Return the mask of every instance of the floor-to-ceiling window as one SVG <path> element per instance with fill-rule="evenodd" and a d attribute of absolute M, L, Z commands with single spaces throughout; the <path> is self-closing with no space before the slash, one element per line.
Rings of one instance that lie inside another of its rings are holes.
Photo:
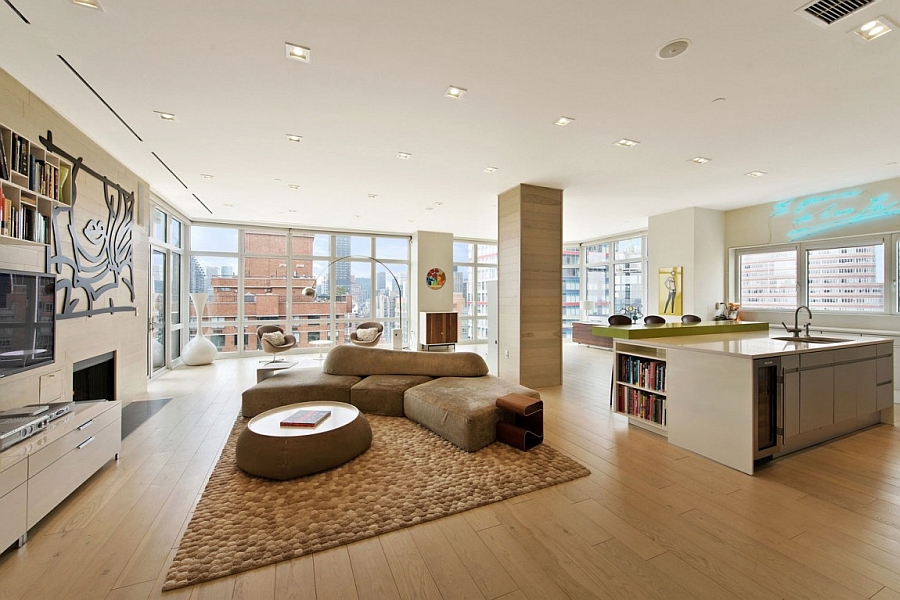
<path fill-rule="evenodd" d="M 184 226 L 183 221 L 169 210 L 160 205 L 155 205 L 151 207 L 150 242 L 150 273 L 148 373 L 151 375 L 168 367 L 180 357 L 183 327 L 182 310 L 182 292 L 183 240 Z"/>
<path fill-rule="evenodd" d="M 401 327 L 401 310 L 404 299 L 408 299 L 409 238 L 400 236 L 374 236 L 255 227 L 247 228 L 195 224 L 191 229 L 190 291 L 209 293 L 206 314 L 207 335 L 222 352 L 252 352 L 258 350 L 257 328 L 265 324 L 275 324 L 294 334 L 300 347 L 320 351 L 327 345 L 349 343 L 349 334 L 362 322 L 382 323 L 386 332 Z M 382 344 L 391 344 L 390 333 L 382 337 Z M 403 334 L 408 335 L 408 327 L 402 326 Z"/>
<path fill-rule="evenodd" d="M 645 313 L 647 288 L 646 275 L 648 267 L 647 250 L 647 239 L 645 235 L 631 235 L 623 238 L 593 241 L 580 244 L 580 285 L 578 311 L 578 319 L 599 320 L 613 314 L 622 314 L 628 312 Z M 564 289 L 563 306 L 566 311 L 567 299 Z M 564 265 L 567 257 L 564 249 Z"/>
<path fill-rule="evenodd" d="M 471 342 L 482 343 L 488 340 L 488 301 L 487 282 L 497 280 L 497 244 L 474 241 L 455 240 L 453 246 L 454 273 L 453 278 L 453 310 L 458 313 L 459 326 L 458 339 L 460 343 Z"/>

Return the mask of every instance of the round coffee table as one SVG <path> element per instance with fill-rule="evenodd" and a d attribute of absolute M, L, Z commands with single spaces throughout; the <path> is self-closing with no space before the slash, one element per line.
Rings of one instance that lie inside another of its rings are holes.
<path fill-rule="evenodd" d="M 345 403 L 324 401 L 293 404 L 263 412 L 250 420 L 246 428 L 240 433 L 236 446 L 236 462 L 241 469 L 250 474 L 277 480 L 290 479 L 329 469 L 349 461 L 370 448 L 372 436 L 371 429 L 365 418 L 355 406 Z M 281 426 L 280 422 L 299 410 L 331 410 L 331 415 L 314 427 Z"/>

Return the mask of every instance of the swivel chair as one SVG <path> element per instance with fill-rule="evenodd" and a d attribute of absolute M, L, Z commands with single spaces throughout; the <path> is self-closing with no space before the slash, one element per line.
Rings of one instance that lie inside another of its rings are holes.
<path fill-rule="evenodd" d="M 644 317 L 644 324 L 662 324 L 666 322 L 665 318 L 657 315 L 649 315 Z"/>
<path fill-rule="evenodd" d="M 260 361 L 269 364 L 280 362 L 287 362 L 282 359 L 276 359 L 278 353 L 285 352 L 296 346 L 297 340 L 293 334 L 284 334 L 283 330 L 280 326 L 272 325 L 262 325 L 257 328 L 257 334 L 260 347 L 266 352 L 272 354 L 272 361 Z M 265 335 L 278 332 L 282 334 L 283 340 L 282 344 L 274 344 L 272 338 L 278 336 L 269 336 L 268 340 Z"/>
<path fill-rule="evenodd" d="M 681 323 L 698 323 L 702 321 L 701 317 L 691 314 L 686 314 L 681 317 Z"/>
<path fill-rule="evenodd" d="M 361 346 L 377 346 L 380 341 L 383 331 L 383 326 L 381 323 L 369 322 L 365 322 L 358 325 L 355 331 L 351 332 L 350 336 L 350 340 L 353 344 Z M 358 332 L 362 329 L 377 329 L 377 332 L 372 339 L 359 339 Z"/>

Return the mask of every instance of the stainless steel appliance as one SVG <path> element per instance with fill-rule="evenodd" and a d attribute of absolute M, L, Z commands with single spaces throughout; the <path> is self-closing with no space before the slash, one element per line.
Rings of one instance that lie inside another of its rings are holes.
<path fill-rule="evenodd" d="M 780 358 L 775 357 L 754 360 L 754 421 L 753 425 L 754 437 L 754 460 L 769 458 L 779 453 L 783 439 L 783 409 L 782 386 L 780 382 L 781 372 L 781 365 Z"/>

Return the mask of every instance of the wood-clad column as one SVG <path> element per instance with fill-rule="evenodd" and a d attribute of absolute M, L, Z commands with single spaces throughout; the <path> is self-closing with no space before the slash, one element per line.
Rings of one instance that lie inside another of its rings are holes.
<path fill-rule="evenodd" d="M 562 256 L 562 190 L 522 184 L 498 195 L 499 358 L 498 376 L 531 388 L 562 385 L 562 329 L 561 306 Z"/>

